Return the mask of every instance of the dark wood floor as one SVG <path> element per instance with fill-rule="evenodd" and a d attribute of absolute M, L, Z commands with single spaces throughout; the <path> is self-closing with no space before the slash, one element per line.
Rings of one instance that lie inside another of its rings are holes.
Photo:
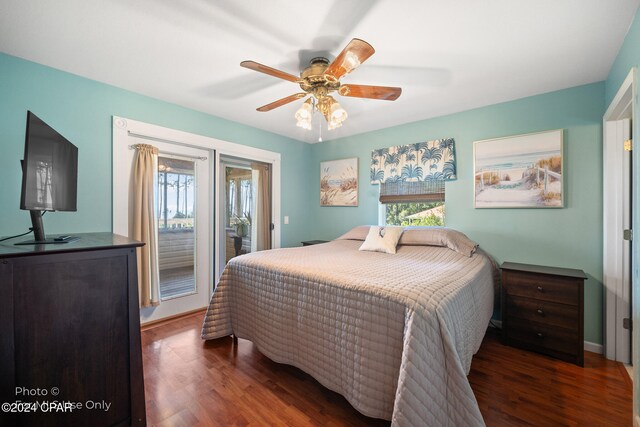
<path fill-rule="evenodd" d="M 235 347 L 230 337 L 204 343 L 199 337 L 203 314 L 199 313 L 142 331 L 142 338 L 148 425 L 162 426 L 246 426 L 281 425 L 297 426 L 388 425 L 386 421 L 367 418 L 355 411 L 343 397 L 326 389 L 309 376 L 295 368 L 274 363 L 260 354 L 250 341 L 242 340 Z M 573 426 L 577 425 L 600 426 L 631 426 L 632 386 L 623 366 L 593 353 L 585 352 L 585 367 L 581 368 L 540 355 L 503 346 L 494 333 L 489 332 L 473 362 L 469 379 L 488 426 Z"/>

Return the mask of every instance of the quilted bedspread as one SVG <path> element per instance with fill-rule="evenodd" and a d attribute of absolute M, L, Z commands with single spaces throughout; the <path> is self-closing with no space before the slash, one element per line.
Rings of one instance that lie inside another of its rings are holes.
<path fill-rule="evenodd" d="M 359 411 L 367 416 L 391 420 L 395 426 L 468 426 L 485 425 L 467 377 L 473 355 L 479 348 L 492 314 L 494 295 L 492 262 L 481 251 L 467 257 L 445 247 L 425 246 L 399 246 L 396 255 L 358 251 L 361 241 L 337 240 L 325 244 L 252 253 L 234 258 L 229 262 L 213 295 L 203 324 L 202 339 L 214 339 L 232 334 L 251 340 L 264 355 L 277 362 L 295 366 L 308 373 L 328 388 L 341 394 Z"/>

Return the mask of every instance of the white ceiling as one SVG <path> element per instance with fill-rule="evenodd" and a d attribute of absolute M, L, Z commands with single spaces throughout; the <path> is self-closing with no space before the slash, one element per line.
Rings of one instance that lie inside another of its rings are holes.
<path fill-rule="evenodd" d="M 250 59 L 296 75 L 312 57 L 322 55 L 334 58 L 353 37 L 364 39 L 376 49 L 375 55 L 341 81 L 362 84 L 400 86 L 404 90 L 397 102 L 337 97 L 350 115 L 342 128 L 329 132 L 323 127 L 324 141 L 560 89 L 604 80 L 622 43 L 640 0 L 468 0 L 446 1 L 340 0 L 311 2 L 276 0 L 232 1 L 199 0 L 2 0 L 0 7 L 0 50 L 9 54 L 166 101 L 307 142 L 318 141 L 318 121 L 311 132 L 295 127 L 294 114 L 302 100 L 263 114 L 255 108 L 300 91 L 298 85 L 239 67 L 240 61 Z"/>

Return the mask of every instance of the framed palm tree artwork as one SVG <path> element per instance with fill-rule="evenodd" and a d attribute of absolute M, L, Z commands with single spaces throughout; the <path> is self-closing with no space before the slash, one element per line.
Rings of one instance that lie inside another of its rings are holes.
<path fill-rule="evenodd" d="M 320 206 L 358 206 L 358 157 L 352 158 L 321 162 L 320 167 Z"/>
<path fill-rule="evenodd" d="M 370 179 L 372 184 L 377 184 L 385 182 L 409 182 L 433 180 L 456 180 L 455 142 L 452 137 L 434 140 L 373 150 L 371 157 Z"/>

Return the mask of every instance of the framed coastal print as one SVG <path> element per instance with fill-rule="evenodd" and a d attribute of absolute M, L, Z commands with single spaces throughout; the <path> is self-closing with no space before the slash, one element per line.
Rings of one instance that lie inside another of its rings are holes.
<path fill-rule="evenodd" d="M 320 163 L 320 206 L 358 206 L 358 157 L 339 160 L 325 161 Z"/>
<path fill-rule="evenodd" d="M 474 208 L 562 208 L 564 204 L 563 183 L 563 129 L 480 141 L 474 142 Z"/>

